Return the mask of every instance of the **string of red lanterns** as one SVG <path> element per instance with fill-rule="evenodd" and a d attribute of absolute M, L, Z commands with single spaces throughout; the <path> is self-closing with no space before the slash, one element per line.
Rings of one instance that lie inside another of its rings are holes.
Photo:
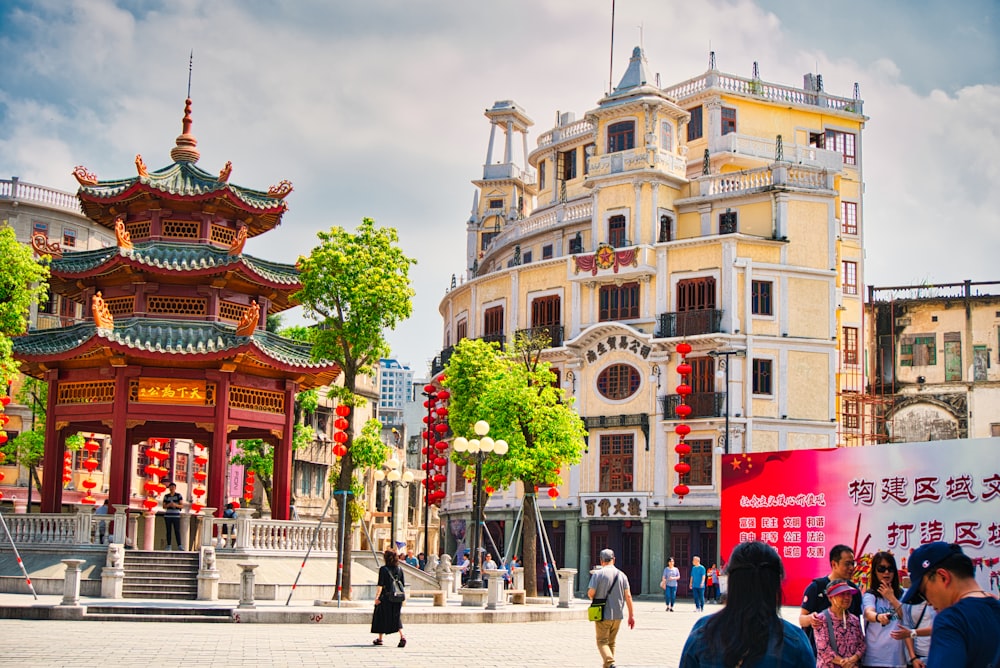
<path fill-rule="evenodd" d="M 157 496 L 166 490 L 166 485 L 161 481 L 169 472 L 161 463 L 169 457 L 169 453 L 160 447 L 166 443 L 166 439 L 158 439 L 150 438 L 145 452 L 148 462 L 144 469 L 148 478 L 144 485 L 147 495 L 142 504 L 147 511 L 151 511 L 158 506 Z"/>
<path fill-rule="evenodd" d="M 445 438 L 449 428 L 447 420 L 448 410 L 446 403 L 450 397 L 450 392 L 445 389 L 438 389 L 437 385 L 431 383 L 424 386 L 424 395 L 428 397 L 423 404 L 428 410 L 428 414 L 422 418 L 425 425 L 422 435 L 426 443 L 420 453 L 425 457 L 420 468 L 426 472 L 422 483 L 425 488 L 425 506 L 439 505 L 446 495 L 445 486 L 447 479 L 448 449 L 449 445 Z M 439 375 L 434 381 L 439 385 L 444 382 L 445 376 Z"/>
<path fill-rule="evenodd" d="M 195 443 L 195 448 L 196 452 L 194 457 L 195 467 L 193 478 L 195 482 L 192 490 L 192 494 L 195 498 L 190 507 L 193 513 L 199 513 L 205 506 L 201 502 L 201 497 L 205 495 L 206 491 L 204 484 L 207 478 L 207 474 L 205 467 L 208 461 L 208 457 L 204 454 L 205 446 L 199 443 Z"/>
<path fill-rule="evenodd" d="M 683 476 L 689 473 L 691 469 L 691 465 L 683 460 L 691 453 L 691 447 L 685 441 L 686 436 L 691 432 L 691 427 L 684 422 L 687 417 L 691 415 L 692 408 L 687 402 L 687 398 L 692 392 L 692 388 L 688 381 L 693 367 L 685 361 L 687 356 L 692 350 L 691 345 L 685 342 L 678 344 L 676 349 L 682 360 L 677 367 L 677 371 L 682 380 L 675 390 L 681 399 L 675 409 L 678 420 L 674 430 L 678 437 L 678 442 L 675 448 L 678 458 L 678 462 L 673 469 L 679 474 L 678 483 L 674 488 L 674 492 L 679 498 L 681 503 L 690 490 L 688 486 L 681 481 Z"/>
<path fill-rule="evenodd" d="M 333 438 L 334 442 L 333 451 L 338 463 L 343 456 L 347 454 L 347 448 L 346 443 L 348 439 L 346 431 L 349 426 L 349 422 L 347 418 L 350 414 L 351 410 L 349 406 L 342 404 L 338 404 L 335 409 L 335 413 L 338 417 L 334 421 L 334 429 Z"/>
<path fill-rule="evenodd" d="M 10 402 L 10 396 L 5 396 L 0 399 L 0 445 L 4 445 L 8 440 L 8 435 L 4 429 L 9 421 L 9 419 L 4 410 Z M 4 463 L 6 456 L 3 452 L 0 452 L 0 464 Z M 5 477 L 5 475 L 0 471 L 0 482 L 2 482 Z M 0 499 L 3 499 L 3 494 L 0 490 Z"/>
<path fill-rule="evenodd" d="M 87 459 L 84 460 L 83 466 L 88 472 L 88 476 L 85 480 L 81 481 L 81 485 L 86 491 L 86 495 L 80 502 L 84 504 L 91 505 L 96 505 L 96 500 L 93 496 L 93 490 L 97 484 L 93 477 L 93 473 L 99 465 L 99 462 L 94 455 L 100 450 L 100 445 L 94 440 L 94 436 L 92 433 L 90 437 L 84 444 L 83 448 L 87 453 Z"/>
<path fill-rule="evenodd" d="M 255 478 L 255 473 L 252 469 L 246 470 L 246 479 L 244 489 L 244 499 L 248 505 L 252 502 L 256 479 Z"/>

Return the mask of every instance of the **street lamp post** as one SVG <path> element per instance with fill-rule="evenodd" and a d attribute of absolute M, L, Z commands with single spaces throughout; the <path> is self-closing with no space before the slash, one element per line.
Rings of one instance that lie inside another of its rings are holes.
<path fill-rule="evenodd" d="M 725 390 L 725 424 L 724 447 L 723 449 L 716 448 L 716 454 L 730 454 L 730 363 L 732 357 L 740 357 L 745 356 L 746 352 L 744 349 L 724 349 L 709 351 L 708 355 L 716 359 L 723 358 Z"/>
<path fill-rule="evenodd" d="M 469 439 L 462 437 L 456 437 L 452 444 L 455 452 L 468 452 L 476 456 L 473 507 L 472 546 L 472 563 L 467 588 L 474 589 L 483 587 L 479 560 L 480 556 L 481 528 L 483 515 L 482 500 L 482 466 L 485 456 L 491 453 L 502 456 L 508 452 L 508 444 L 503 440 L 494 441 L 488 434 L 490 426 L 486 421 L 480 420 L 474 424 L 474 431 L 479 438 Z"/>
<path fill-rule="evenodd" d="M 392 548 L 396 547 L 398 530 L 397 525 L 397 491 L 399 487 L 407 487 L 414 479 L 414 474 L 403 466 L 397 458 L 393 456 L 385 462 L 382 468 L 374 471 L 373 475 L 375 480 L 380 482 L 386 480 L 390 486 L 390 529 Z"/>

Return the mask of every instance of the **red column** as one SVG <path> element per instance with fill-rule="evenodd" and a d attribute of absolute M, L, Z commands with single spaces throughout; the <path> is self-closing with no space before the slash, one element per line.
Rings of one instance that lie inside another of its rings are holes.
<path fill-rule="evenodd" d="M 42 487 L 41 512 L 46 513 L 60 513 L 61 509 L 63 482 L 62 478 L 64 445 L 56 426 L 58 419 L 56 408 L 56 404 L 58 393 L 58 370 L 51 370 L 46 373 L 46 379 L 48 383 L 48 393 L 46 411 L 45 439 L 43 460 L 44 472 Z"/>
<path fill-rule="evenodd" d="M 109 498 L 112 504 L 128 504 L 130 495 L 131 469 L 131 454 L 130 431 L 127 427 L 128 399 L 128 385 L 129 379 L 126 374 L 126 367 L 115 367 L 115 386 L 111 435 L 112 460 L 111 465 L 111 475 L 109 487 Z"/>
<path fill-rule="evenodd" d="M 208 454 L 209 460 L 207 486 L 207 507 L 216 508 L 216 515 L 220 517 L 225 508 L 227 497 L 227 483 L 226 474 L 227 470 L 228 434 L 227 424 L 230 375 L 224 372 L 217 379 L 214 427 Z"/>
<path fill-rule="evenodd" d="M 282 520 L 289 519 L 289 508 L 291 497 L 293 449 L 292 445 L 294 424 L 294 401 L 296 384 L 288 380 L 286 384 L 285 397 L 285 419 L 281 437 L 275 450 L 274 457 L 271 512 L 272 518 Z"/>

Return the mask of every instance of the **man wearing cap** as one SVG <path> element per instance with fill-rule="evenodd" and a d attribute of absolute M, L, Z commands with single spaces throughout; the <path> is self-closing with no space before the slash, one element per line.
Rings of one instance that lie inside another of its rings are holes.
<path fill-rule="evenodd" d="M 592 601 L 595 597 L 606 599 L 602 621 L 595 622 L 597 646 L 602 657 L 604 668 L 614 668 L 614 654 L 616 638 L 621 622 L 624 617 L 624 606 L 628 607 L 628 627 L 634 628 L 634 619 L 633 602 L 627 576 L 614 566 L 615 556 L 611 549 L 602 549 L 599 555 L 601 567 L 592 574 L 588 586 L 588 596 Z"/>
<path fill-rule="evenodd" d="M 168 484 L 169 492 L 165 494 L 162 503 L 165 513 L 166 545 L 167 551 L 171 550 L 171 531 L 176 538 L 177 548 L 178 552 L 184 549 L 180 536 L 180 516 L 183 505 L 183 496 L 176 491 L 176 483 L 172 482 Z"/>
<path fill-rule="evenodd" d="M 994 667 L 1000 665 L 1000 602 L 982 588 L 976 580 L 974 564 L 958 545 L 944 542 L 932 542 L 921 546 L 912 553 L 909 560 L 911 584 L 900 600 L 905 604 L 916 604 L 926 599 L 938 612 L 934 622 L 931 648 L 926 663 L 927 668 L 980 667 Z"/>
<path fill-rule="evenodd" d="M 813 580 L 804 592 L 802 605 L 800 611 L 799 623 L 806 633 L 815 650 L 814 628 L 825 623 L 820 613 L 831 606 L 825 591 L 832 580 L 850 580 L 854 572 L 855 560 L 853 551 L 846 545 L 839 544 L 830 549 L 829 556 L 831 570 L 829 575 Z M 862 611 L 860 593 L 855 591 L 851 604 L 847 611 L 860 619 Z"/>

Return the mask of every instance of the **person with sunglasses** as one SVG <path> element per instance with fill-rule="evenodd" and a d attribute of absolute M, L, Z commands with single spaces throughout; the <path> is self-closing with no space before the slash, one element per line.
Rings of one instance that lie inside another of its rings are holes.
<path fill-rule="evenodd" d="M 926 599 L 938 612 L 933 629 L 933 638 L 926 664 L 927 668 L 968 668 L 1000 665 L 1000 601 L 984 589 L 976 579 L 975 566 L 959 545 L 939 541 L 920 545 L 909 558 L 911 583 L 901 599 L 904 604 L 916 604 Z"/>
<path fill-rule="evenodd" d="M 882 551 L 876 553 L 871 561 L 872 567 L 868 576 L 867 589 L 862 598 L 863 615 L 865 622 L 866 650 L 861 664 L 866 668 L 903 668 L 907 663 L 904 650 L 904 645 L 892 637 L 892 632 L 897 629 L 902 615 L 902 605 L 898 598 L 903 593 L 894 556 L 889 552 Z"/>

